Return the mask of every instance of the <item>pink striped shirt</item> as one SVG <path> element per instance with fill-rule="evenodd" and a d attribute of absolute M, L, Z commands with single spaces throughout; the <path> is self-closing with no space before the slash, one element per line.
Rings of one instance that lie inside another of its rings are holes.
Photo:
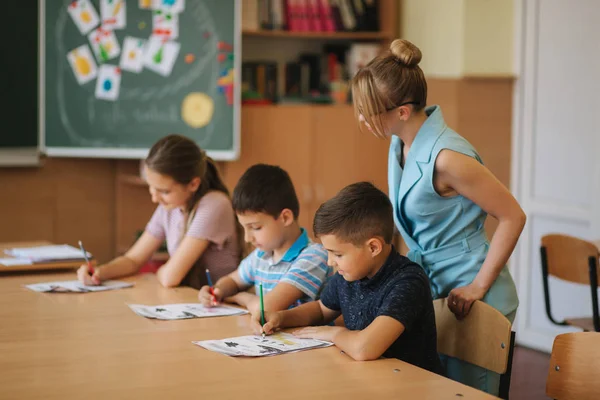
<path fill-rule="evenodd" d="M 194 216 L 189 226 L 185 236 L 208 240 L 210 243 L 190 272 L 201 276 L 193 277 L 192 281 L 200 280 L 202 285 L 205 281 L 205 269 L 209 268 L 214 282 L 221 277 L 235 270 L 239 263 L 239 249 L 237 237 L 235 215 L 229 196 L 219 191 L 211 191 L 202 197 L 199 202 Z M 183 230 L 187 221 L 183 211 L 179 208 L 167 210 L 160 204 L 156 209 L 145 230 L 162 241 L 166 239 L 168 252 L 171 256 L 177 249 L 182 239 Z"/>

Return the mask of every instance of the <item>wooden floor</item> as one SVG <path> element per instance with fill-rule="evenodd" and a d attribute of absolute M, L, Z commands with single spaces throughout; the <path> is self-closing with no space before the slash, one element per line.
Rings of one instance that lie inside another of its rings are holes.
<path fill-rule="evenodd" d="M 513 361 L 513 365 L 510 394 L 510 400 L 527 400 L 550 399 L 545 394 L 545 387 L 549 364 L 550 355 L 548 354 L 532 350 L 522 347 L 516 347 Z"/>

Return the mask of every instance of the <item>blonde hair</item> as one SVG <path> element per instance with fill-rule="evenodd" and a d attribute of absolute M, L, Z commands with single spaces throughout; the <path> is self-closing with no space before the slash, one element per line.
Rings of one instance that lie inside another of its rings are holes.
<path fill-rule="evenodd" d="M 388 51 L 375 58 L 359 71 L 352 80 L 351 87 L 355 114 L 357 118 L 362 116 L 372 128 L 376 136 L 382 138 L 386 137 L 382 118 L 384 113 L 405 104 L 412 104 L 416 112 L 425 108 L 427 97 L 427 84 L 422 70 L 418 65 L 422 57 L 421 50 L 406 39 L 397 39 L 392 42 Z"/>

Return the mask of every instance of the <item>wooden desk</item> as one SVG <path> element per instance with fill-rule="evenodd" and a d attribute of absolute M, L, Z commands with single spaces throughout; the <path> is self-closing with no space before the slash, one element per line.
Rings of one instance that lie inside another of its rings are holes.
<path fill-rule="evenodd" d="M 490 399 L 494 397 L 395 359 L 355 362 L 334 347 L 258 359 L 231 358 L 193 345 L 191 341 L 249 335 L 249 316 L 197 319 L 174 321 L 158 321 L 136 316 L 125 303 L 158 304 L 196 301 L 197 292 L 189 288 L 166 289 L 159 286 L 154 275 L 148 274 L 125 279 L 135 282 L 135 287 L 111 292 L 78 294 L 36 293 L 23 288 L 22 284 L 73 279 L 74 274 L 11 276 L 0 279 L 0 397 L 7 398 L 67 399 L 72 398 L 132 398 L 155 399 L 162 398 L 247 399 L 399 399 Z"/>
<path fill-rule="evenodd" d="M 67 261 L 62 261 L 39 263 L 25 265 L 5 266 L 0 263 L 0 276 L 5 273 L 28 271 L 42 271 L 66 269 L 76 269 L 85 262 L 82 260 L 65 260 Z M 53 243 L 46 241 L 35 241 L 31 242 L 0 243 L 0 258 L 12 258 L 3 252 L 7 249 L 14 248 L 52 245 Z"/>

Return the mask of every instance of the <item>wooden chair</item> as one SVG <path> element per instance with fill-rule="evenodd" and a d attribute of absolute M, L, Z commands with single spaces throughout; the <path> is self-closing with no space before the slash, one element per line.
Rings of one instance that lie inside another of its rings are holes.
<path fill-rule="evenodd" d="M 600 399 L 600 333 L 594 332 L 577 332 L 558 335 L 554 340 L 546 386 L 546 395 L 554 399 L 561 400 L 595 400 Z"/>
<path fill-rule="evenodd" d="M 497 373 L 501 375 L 500 389 L 499 394 L 501 398 L 508 399 L 515 338 L 515 333 L 511 331 L 512 324 L 507 318 L 494 308 L 480 301 L 475 302 L 466 318 L 459 321 L 448 307 L 447 298 L 434 300 L 437 334 L 437 345 L 439 353 L 459 359 Z"/>
<path fill-rule="evenodd" d="M 598 303 L 598 261 L 599 253 L 598 249 L 593 243 L 570 236 L 557 234 L 551 234 L 541 237 L 541 262 L 546 313 L 551 322 L 557 325 L 564 326 L 568 325 L 577 327 L 587 331 L 593 331 L 600 332 L 600 323 Z M 550 275 L 566 281 L 590 286 L 592 305 L 592 318 L 570 318 L 560 322 L 554 319 L 551 312 L 548 278 Z"/>

